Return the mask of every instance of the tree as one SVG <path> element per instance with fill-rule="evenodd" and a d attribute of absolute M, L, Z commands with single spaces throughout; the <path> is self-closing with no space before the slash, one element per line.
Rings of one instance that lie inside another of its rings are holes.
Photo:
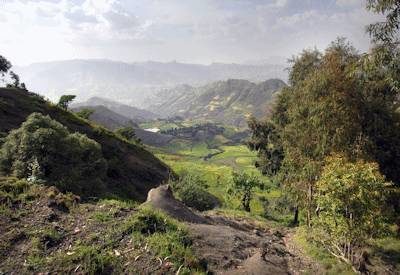
<path fill-rule="evenodd" d="M 10 71 L 10 77 L 12 81 L 12 84 L 9 86 L 13 87 L 18 88 L 20 87 L 20 79 L 18 75 L 12 71 Z"/>
<path fill-rule="evenodd" d="M 10 62 L 4 57 L 0 55 L 0 76 L 4 76 L 12 66 Z"/>
<path fill-rule="evenodd" d="M 57 105 L 62 108 L 62 109 L 67 110 L 69 105 L 76 97 L 75 95 L 62 95 L 59 100 L 58 104 Z"/>
<path fill-rule="evenodd" d="M 125 127 L 117 129 L 115 132 L 122 137 L 129 141 L 132 141 L 136 143 L 141 143 L 141 141 L 140 139 L 136 137 L 135 130 L 133 127 L 129 126 L 127 127 Z"/>
<path fill-rule="evenodd" d="M 76 111 L 76 115 L 77 115 L 82 118 L 88 120 L 90 117 L 95 111 L 93 109 L 85 108 L 81 110 L 77 112 Z"/>
<path fill-rule="evenodd" d="M 386 20 L 382 22 L 375 23 L 368 26 L 367 30 L 371 35 L 374 42 L 379 43 L 390 44 L 399 42 L 399 38 L 400 16 L 400 2 L 391 0 L 368 0 L 367 7 L 370 10 L 376 13 L 382 14 L 386 16 Z"/>
<path fill-rule="evenodd" d="M 247 144 L 250 150 L 257 151 L 259 159 L 256 163 L 256 167 L 260 169 L 263 174 L 270 176 L 274 176 L 279 170 L 281 166 L 284 154 L 282 145 L 280 137 L 278 132 L 275 126 L 272 122 L 268 121 L 258 121 L 253 117 L 251 117 L 248 122 L 248 125 L 252 134 L 250 139 L 248 140 Z"/>
<path fill-rule="evenodd" d="M 380 172 L 379 167 L 377 163 L 360 160 L 353 162 L 343 156 L 335 155 L 327 158 L 326 163 L 323 169 L 321 176 L 316 185 L 318 213 L 314 221 L 313 234 L 315 240 L 320 243 L 329 251 L 334 255 L 339 258 L 354 264 L 356 259 L 360 258 L 361 249 L 369 238 L 381 236 L 387 229 L 384 210 L 385 200 L 387 193 L 387 186 L 390 186 Z"/>
<path fill-rule="evenodd" d="M 93 195 L 101 192 L 107 164 L 102 155 L 101 146 L 95 141 L 79 133 L 75 133 L 71 134 L 63 125 L 47 116 L 37 113 L 32 113 L 19 129 L 12 130 L 5 139 L 0 151 L 0 172 L 6 175 L 13 175 L 19 178 L 29 178 L 49 184 L 57 186 L 61 191 L 68 191 L 84 195 Z"/>
<path fill-rule="evenodd" d="M 263 189 L 265 188 L 264 184 L 258 177 L 254 175 L 250 175 L 243 172 L 238 173 L 234 171 L 232 175 L 232 180 L 230 185 L 228 188 L 228 194 L 239 195 L 241 198 L 241 203 L 245 211 L 250 212 L 250 202 L 252 198 L 253 194 L 255 188 L 259 188 Z"/>

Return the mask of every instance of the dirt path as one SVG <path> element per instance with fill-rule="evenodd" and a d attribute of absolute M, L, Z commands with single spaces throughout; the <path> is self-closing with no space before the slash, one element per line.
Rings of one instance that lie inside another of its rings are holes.
<path fill-rule="evenodd" d="M 193 241 L 193 247 L 196 254 L 208 263 L 208 269 L 218 274 L 255 274 L 259 275 L 266 274 L 295 274 L 314 273 L 319 274 L 319 266 L 303 254 L 301 250 L 296 249 L 291 239 L 292 233 L 279 230 L 272 230 L 268 228 L 261 228 L 253 223 L 249 220 L 236 220 L 219 216 L 207 216 L 211 224 L 188 224 L 189 226 Z"/>
<path fill-rule="evenodd" d="M 295 274 L 312 273 L 319 274 L 318 270 L 318 265 L 302 254 L 301 250 L 297 249 L 292 241 L 292 233 L 285 229 L 273 229 L 247 218 L 234 218 L 213 214 L 203 215 L 196 213 L 182 205 L 173 198 L 172 193 L 166 185 L 152 190 L 149 194 L 148 203 L 166 212 L 172 216 L 184 222 L 188 225 L 190 234 L 193 241 L 193 249 L 198 258 L 204 260 L 207 264 L 207 269 L 214 274 L 255 274 L 259 275 L 268 274 Z"/>

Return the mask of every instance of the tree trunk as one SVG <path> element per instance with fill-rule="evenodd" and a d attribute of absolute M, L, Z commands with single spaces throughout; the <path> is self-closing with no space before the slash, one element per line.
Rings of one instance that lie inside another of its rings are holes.
<path fill-rule="evenodd" d="M 245 194 L 242 199 L 242 204 L 245 211 L 250 212 L 250 201 L 249 196 L 248 196 Z"/>
<path fill-rule="evenodd" d="M 296 226 L 299 224 L 298 215 L 299 217 L 299 211 L 298 206 L 295 206 L 294 211 L 293 225 Z"/>

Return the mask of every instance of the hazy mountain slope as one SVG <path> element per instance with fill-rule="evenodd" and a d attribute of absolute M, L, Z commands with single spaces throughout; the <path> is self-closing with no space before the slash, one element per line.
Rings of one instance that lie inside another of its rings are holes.
<path fill-rule="evenodd" d="M 212 120 L 239 126 L 245 125 L 246 116 L 251 114 L 257 117 L 261 117 L 267 114 L 274 93 L 278 91 L 285 86 L 284 82 L 278 79 L 272 79 L 256 84 L 246 80 L 231 79 L 226 81 L 221 81 L 206 85 L 201 87 L 183 86 L 168 91 L 164 91 L 159 95 L 160 101 L 151 107 L 150 110 L 156 110 L 164 116 L 173 116 L 177 115 L 192 119 L 197 119 Z"/>
<path fill-rule="evenodd" d="M 106 107 L 101 105 L 95 106 L 83 106 L 72 108 L 72 112 L 78 112 L 84 109 L 89 109 L 93 111 L 89 118 L 90 120 L 95 122 L 111 130 L 115 130 L 115 129 L 127 126 L 137 127 L 137 124 L 133 120 L 119 114 L 111 110 Z"/>
<path fill-rule="evenodd" d="M 71 104 L 73 108 L 76 108 L 84 106 L 88 107 L 95 106 L 103 106 L 112 111 L 136 123 L 139 123 L 157 118 L 159 116 L 149 111 L 141 109 L 114 101 L 112 100 L 99 97 L 93 97 L 82 103 Z M 120 116 L 120 120 L 122 119 Z"/>
<path fill-rule="evenodd" d="M 150 132 L 140 128 L 133 120 L 128 118 L 113 111 L 104 106 L 100 105 L 101 106 L 82 106 L 71 109 L 75 112 L 84 109 L 90 109 L 94 111 L 88 119 L 113 131 L 119 128 L 129 126 L 134 128 L 137 137 L 145 144 L 156 146 L 163 146 L 173 139 L 173 137 L 169 135 L 162 135 L 164 134 Z"/>
<path fill-rule="evenodd" d="M 94 96 L 106 97 L 137 106 L 144 107 L 152 103 L 147 101 L 149 96 L 166 87 L 170 88 L 180 84 L 203 85 L 210 82 L 232 78 L 245 79 L 257 82 L 272 78 L 287 79 L 287 74 L 282 65 L 247 65 L 214 63 L 210 65 L 188 64 L 173 62 L 166 63 L 156 62 L 127 63 L 104 60 L 69 60 L 43 63 L 37 63 L 27 66 L 13 68 L 32 91 L 39 92 L 53 100 L 57 100 L 62 94 L 71 93 L 78 95 L 78 100 L 82 101 Z"/>
<path fill-rule="evenodd" d="M 101 144 L 104 157 L 108 161 L 107 180 L 107 190 L 111 193 L 120 196 L 144 200 L 148 191 L 167 179 L 170 173 L 170 169 L 152 154 L 141 147 L 127 143 L 116 137 L 113 133 L 106 130 L 104 128 L 94 127 L 87 122 L 55 106 L 35 95 L 18 89 L 12 89 L 0 88 L 0 132 L 5 133 L 20 126 L 27 116 L 33 112 L 38 112 L 49 115 L 54 119 L 66 126 L 72 132 L 80 132 L 95 140 Z"/>

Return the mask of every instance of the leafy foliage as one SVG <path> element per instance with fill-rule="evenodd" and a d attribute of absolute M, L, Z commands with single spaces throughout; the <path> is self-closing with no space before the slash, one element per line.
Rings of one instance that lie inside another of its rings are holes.
<path fill-rule="evenodd" d="M 4 57 L 0 55 L 0 75 L 3 76 L 4 76 L 4 74 L 8 72 L 8 71 L 12 66 L 10 62 Z"/>
<path fill-rule="evenodd" d="M 321 176 L 316 185 L 317 198 L 316 202 L 318 206 L 317 211 L 317 216 L 314 221 L 314 236 L 317 241 L 321 243 L 330 251 L 334 254 L 347 259 L 353 262 L 361 255 L 356 254 L 361 252 L 360 247 L 362 247 L 369 238 L 381 236 L 387 228 L 385 221 L 384 208 L 386 193 L 387 192 L 385 178 L 381 175 L 378 165 L 374 163 L 362 161 L 351 162 L 343 156 L 334 156 L 328 158 L 322 172 Z"/>
<path fill-rule="evenodd" d="M 279 170 L 281 166 L 284 155 L 281 140 L 277 130 L 273 123 L 266 121 L 257 121 L 253 116 L 248 122 L 249 127 L 252 133 L 252 135 L 248 143 L 248 147 L 252 150 L 258 152 L 259 161 L 257 161 L 255 165 L 260 169 L 263 174 L 270 176 L 274 176 Z"/>
<path fill-rule="evenodd" d="M 304 51 L 300 57 L 294 58 L 294 63 L 290 73 L 291 86 L 284 88 L 278 98 L 270 121 L 253 123 L 252 131 L 254 136 L 263 136 L 263 142 L 256 143 L 259 152 L 267 152 L 259 155 L 265 167 L 261 167 L 265 173 L 279 169 L 277 179 L 282 182 L 287 193 L 291 195 L 298 205 L 307 211 L 307 222 L 310 226 L 315 207 L 315 185 L 319 178 L 327 157 L 337 152 L 351 159 L 370 159 L 378 163 L 380 171 L 390 180 L 399 184 L 400 135 L 399 125 L 400 117 L 398 111 L 398 94 L 393 84 L 398 78 L 394 72 L 389 74 L 388 65 L 379 56 L 379 52 L 373 52 L 368 55 L 361 55 L 348 43 L 343 39 L 337 39 L 323 54 L 315 51 Z M 272 145 L 281 143 L 283 156 L 281 162 L 277 162 L 275 157 L 269 151 Z"/>
<path fill-rule="evenodd" d="M 378 42 L 389 43 L 398 42 L 399 37 L 400 17 L 400 4 L 398 1 L 388 0 L 368 0 L 367 8 L 373 12 L 386 15 L 386 21 L 380 22 L 373 24 L 369 25 L 367 29 L 373 38 L 374 42 Z"/>
<path fill-rule="evenodd" d="M 66 128 L 58 122 L 53 120 L 48 116 L 44 116 L 38 113 L 32 113 L 20 128 L 10 132 L 0 150 L 0 169 L 5 174 L 12 174 L 19 178 L 30 178 L 38 181 L 38 176 L 41 180 L 50 184 L 54 184 L 63 191 L 69 191 L 80 194 L 95 194 L 102 190 L 103 183 L 102 179 L 106 169 L 106 162 L 102 156 L 101 146 L 96 142 L 79 133 L 70 134 Z"/>
<path fill-rule="evenodd" d="M 129 141 L 131 141 L 138 144 L 142 142 L 141 141 L 136 135 L 135 130 L 133 127 L 130 126 L 126 127 L 120 128 L 115 131 L 118 135 Z"/>
<path fill-rule="evenodd" d="M 75 95 L 62 95 L 59 100 L 59 101 L 57 105 L 63 109 L 67 110 L 69 105 L 76 97 Z"/>
<path fill-rule="evenodd" d="M 180 200 L 186 205 L 201 211 L 211 210 L 212 209 L 219 205 L 219 200 L 205 189 L 208 187 L 206 180 L 204 180 L 198 175 L 194 173 L 186 173 L 188 172 L 182 174 L 178 180 L 170 182 L 175 193 Z"/>
<path fill-rule="evenodd" d="M 228 193 L 231 194 L 240 195 L 241 199 L 242 205 L 245 211 L 250 212 L 250 202 L 253 196 L 254 190 L 256 188 L 264 189 L 264 184 L 258 177 L 254 175 L 250 175 L 243 172 L 233 172 L 232 176 L 232 180 L 231 184 L 228 189 Z"/>
<path fill-rule="evenodd" d="M 76 116 L 77 115 L 82 118 L 88 120 L 90 116 L 94 113 L 94 110 L 93 109 L 85 108 L 83 109 L 78 112 L 76 112 Z"/>

